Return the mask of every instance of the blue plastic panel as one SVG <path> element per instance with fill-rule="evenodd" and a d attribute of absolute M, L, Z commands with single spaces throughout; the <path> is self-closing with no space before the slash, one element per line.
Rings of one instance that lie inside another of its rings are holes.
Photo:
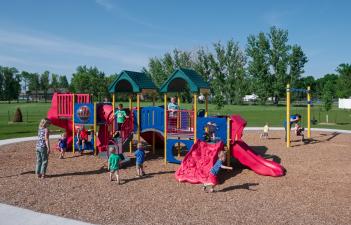
<path fill-rule="evenodd" d="M 227 120 L 224 116 L 224 118 L 214 117 L 198 117 L 197 120 L 197 138 L 201 140 L 204 140 L 205 131 L 205 127 L 209 122 L 217 124 L 216 125 L 216 132 L 215 130 L 216 141 L 223 141 L 225 144 L 227 140 Z"/>
<path fill-rule="evenodd" d="M 184 143 L 187 148 L 189 152 L 191 148 L 194 143 L 194 141 L 192 140 L 184 140 L 172 139 L 168 139 L 167 142 L 167 147 L 166 152 L 167 156 L 166 158 L 167 162 L 172 163 L 180 164 L 181 162 L 181 161 L 176 159 L 173 154 L 173 146 L 178 143 Z"/>
<path fill-rule="evenodd" d="M 74 105 L 74 120 L 75 124 L 94 124 L 94 104 L 85 103 L 81 104 L 82 103 L 77 103 L 75 104 Z"/>
<path fill-rule="evenodd" d="M 164 130 L 164 112 L 163 108 L 158 107 L 154 107 L 150 106 L 152 107 L 142 107 L 141 110 L 140 116 L 141 122 L 140 120 L 141 131 L 146 130 L 153 129 L 158 130 L 162 133 Z M 133 110 L 134 118 L 134 130 L 136 133 L 137 129 L 137 110 Z"/>

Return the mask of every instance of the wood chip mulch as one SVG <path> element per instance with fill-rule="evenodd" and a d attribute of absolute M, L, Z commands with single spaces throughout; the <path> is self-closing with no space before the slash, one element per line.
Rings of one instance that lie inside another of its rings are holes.
<path fill-rule="evenodd" d="M 137 179 L 134 164 L 121 170 L 122 185 L 108 181 L 108 174 L 106 170 L 106 160 L 91 155 L 75 156 L 68 152 L 65 159 L 59 159 L 59 153 L 55 151 L 50 156 L 47 179 L 37 179 L 34 173 L 35 161 L 35 142 L 28 142 L 0 147 L 0 202 L 30 209 L 36 211 L 98 224 L 280 224 L 351 224 L 351 135 L 321 132 L 312 134 L 314 139 L 308 143 L 303 143 L 294 138 L 290 150 L 285 147 L 282 132 L 271 132 L 269 140 L 259 140 L 259 132 L 245 132 L 244 139 L 256 152 L 281 163 L 287 170 L 286 176 L 277 178 L 260 176 L 250 170 L 237 166 L 233 172 L 222 172 L 221 177 L 222 183 L 216 187 L 217 192 L 209 194 L 202 191 L 201 186 L 177 182 L 174 177 L 174 173 L 178 166 L 172 164 L 164 165 L 162 157 L 149 156 L 145 164 L 146 176 Z"/>

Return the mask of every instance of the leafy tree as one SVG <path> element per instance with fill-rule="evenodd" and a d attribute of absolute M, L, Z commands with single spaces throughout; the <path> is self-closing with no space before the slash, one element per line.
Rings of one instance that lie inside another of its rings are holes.
<path fill-rule="evenodd" d="M 30 73 L 26 71 L 22 71 L 21 74 L 22 81 L 24 82 L 24 86 L 23 88 L 26 94 L 26 97 L 28 103 L 29 101 L 29 85 L 31 77 L 31 74 Z"/>
<path fill-rule="evenodd" d="M 193 64 L 193 62 L 191 56 L 191 52 L 183 51 L 177 50 L 179 49 L 174 49 L 173 53 L 173 57 L 174 67 L 177 68 L 191 68 Z"/>
<path fill-rule="evenodd" d="M 332 107 L 333 100 L 335 93 L 334 84 L 330 81 L 328 81 L 325 85 L 323 89 L 323 93 L 322 98 L 323 102 L 323 106 L 326 112 L 327 112 L 326 117 L 326 121 L 328 124 L 328 113 Z"/>
<path fill-rule="evenodd" d="M 269 52 L 270 60 L 270 64 L 274 80 L 273 81 L 273 87 L 274 95 L 280 96 L 284 95 L 286 85 L 289 81 L 287 75 L 288 66 L 289 62 L 289 51 L 291 47 L 287 44 L 288 40 L 288 31 L 280 29 L 274 26 L 270 28 L 270 32 L 268 33 L 268 37 L 270 41 L 270 45 L 271 47 Z"/>
<path fill-rule="evenodd" d="M 12 67 L 0 67 L 0 73 L 2 74 L 3 80 L 3 97 L 9 102 L 7 103 L 11 103 L 11 100 L 16 99 L 18 100 L 18 97 L 20 93 L 21 88 L 20 87 L 20 80 L 21 82 L 20 76 L 18 73 L 17 69 Z"/>
<path fill-rule="evenodd" d="M 340 64 L 337 69 L 337 71 L 339 74 L 339 78 L 337 82 L 337 96 L 341 98 L 347 98 L 351 97 L 351 64 Z"/>
<path fill-rule="evenodd" d="M 285 95 L 285 88 L 287 83 L 289 83 L 295 87 L 301 76 L 304 71 L 303 69 L 308 60 L 300 46 L 296 45 L 291 47 L 288 43 L 288 31 L 280 29 L 276 27 L 271 27 L 269 34 L 260 33 L 256 36 L 252 35 L 248 36 L 248 42 L 246 52 L 249 59 L 248 71 L 252 80 L 252 88 L 259 97 L 262 104 L 264 104 L 269 96 L 276 98 L 276 104 L 278 98 Z"/>
<path fill-rule="evenodd" d="M 230 99 L 230 103 L 238 104 L 242 104 L 242 98 L 244 97 L 247 86 L 246 72 L 244 68 L 246 64 L 246 58 L 244 54 L 239 47 L 238 43 L 237 43 L 232 40 L 228 40 L 226 47 L 226 66 L 227 74 L 226 83 L 225 87 Z"/>
<path fill-rule="evenodd" d="M 196 71 L 201 75 L 203 76 L 203 79 L 209 83 L 211 83 L 212 79 L 213 79 L 212 74 L 211 62 L 210 57 L 210 53 L 203 48 L 200 48 L 196 53 L 194 59 L 193 66 L 195 70 Z"/>
<path fill-rule="evenodd" d="M 224 48 L 220 42 L 214 44 L 215 54 L 215 56 L 211 54 L 210 53 L 209 59 L 210 57 L 211 66 L 213 70 L 213 79 L 211 83 L 212 88 L 214 92 L 214 98 L 213 100 L 217 107 L 219 109 L 223 107 L 228 97 L 227 93 L 225 91 L 225 87 L 224 89 L 226 76 L 225 73 L 225 52 Z"/>
<path fill-rule="evenodd" d="M 53 73 L 51 76 L 51 80 L 50 87 L 54 90 L 52 91 L 57 92 L 59 88 L 59 83 L 58 79 L 59 75 Z"/>
<path fill-rule="evenodd" d="M 66 76 L 64 75 L 63 75 L 59 77 L 59 87 L 62 88 L 68 89 L 69 88 L 69 84 Z"/>
<path fill-rule="evenodd" d="M 262 31 L 258 36 L 251 35 L 248 37 L 248 41 L 246 49 L 246 53 L 249 58 L 248 67 L 248 72 L 252 79 L 252 88 L 254 92 L 259 98 L 261 104 L 265 104 L 268 97 L 274 95 L 271 87 L 271 83 L 272 79 L 269 68 L 270 63 L 269 60 L 269 53 L 270 45 L 268 40 Z"/>
<path fill-rule="evenodd" d="M 163 68 L 163 65 L 161 60 L 155 57 L 150 59 L 148 67 L 149 69 L 147 70 L 156 86 L 159 87 L 160 87 L 167 78 L 168 75 L 166 73 Z"/>
<path fill-rule="evenodd" d="M 1 71 L 0 73 L 0 100 L 4 99 L 3 98 L 4 92 L 4 87 L 3 89 L 4 83 L 4 76 L 2 72 Z M 0 72 L 1 70 L 1 68 L 2 68 L 0 65 Z"/>
<path fill-rule="evenodd" d="M 29 89 L 30 92 L 34 91 L 35 93 L 36 102 L 38 102 L 38 92 L 40 89 L 40 78 L 39 74 L 35 73 L 31 73 L 30 75 L 29 86 L 28 85 Z"/>
<path fill-rule="evenodd" d="M 45 71 L 40 77 L 40 89 L 43 90 L 44 96 L 44 100 L 46 103 L 47 99 L 47 96 L 48 90 L 50 86 L 49 77 L 49 73 L 50 75 L 49 71 Z"/>
<path fill-rule="evenodd" d="M 321 98 L 322 98 L 324 90 L 324 86 L 329 82 L 333 84 L 335 91 L 337 88 L 337 84 L 339 77 L 338 75 L 334 74 L 327 74 L 323 76 L 323 77 L 316 80 L 316 97 Z"/>
<path fill-rule="evenodd" d="M 292 47 L 292 51 L 289 57 L 290 72 L 289 75 L 290 82 L 289 82 L 292 87 L 296 87 L 297 83 L 300 78 L 302 73 L 304 73 L 304 66 L 308 61 L 306 56 L 302 50 L 302 49 L 300 46 L 296 45 L 293 46 Z"/>
<path fill-rule="evenodd" d="M 100 100 L 105 97 L 107 91 L 108 85 L 105 81 L 105 74 L 101 71 L 100 71 L 95 67 L 93 67 L 79 66 L 76 71 L 73 75 L 71 82 L 71 85 L 74 92 L 79 93 L 87 93 L 91 94 L 95 97 L 96 97 Z"/>

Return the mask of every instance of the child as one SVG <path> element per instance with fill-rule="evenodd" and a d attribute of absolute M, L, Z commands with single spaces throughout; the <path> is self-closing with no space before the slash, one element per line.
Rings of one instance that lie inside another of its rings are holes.
<path fill-rule="evenodd" d="M 125 111 L 123 109 L 123 104 L 119 104 L 118 106 L 118 110 L 115 113 L 115 117 L 117 117 L 117 130 L 120 131 L 123 123 L 124 123 L 126 118 L 129 118 L 129 116 L 127 116 Z"/>
<path fill-rule="evenodd" d="M 207 187 L 211 187 L 210 188 L 208 191 L 209 192 L 211 193 L 214 192 L 214 188 L 217 184 L 217 176 L 221 168 L 224 169 L 233 170 L 233 168 L 232 167 L 224 166 L 223 163 L 225 162 L 226 158 L 226 152 L 224 151 L 220 151 L 218 154 L 218 159 L 214 165 L 211 169 L 209 175 L 209 183 L 204 184 L 203 189 L 205 192 L 206 190 L 207 192 Z"/>
<path fill-rule="evenodd" d="M 113 174 L 115 174 L 116 178 L 118 184 L 120 184 L 119 177 L 119 168 L 120 158 L 116 153 L 115 147 L 114 146 L 110 146 L 109 149 L 110 155 L 108 161 L 108 169 L 110 172 L 110 181 L 113 181 Z"/>
<path fill-rule="evenodd" d="M 263 138 L 267 139 L 268 137 L 269 127 L 267 122 L 263 128 L 263 134 L 262 132 L 260 138 L 262 139 Z"/>
<path fill-rule="evenodd" d="M 88 134 L 84 127 L 81 129 L 79 126 L 77 129 L 77 135 L 76 133 L 77 141 L 76 143 L 78 147 L 78 150 L 82 156 L 85 146 L 88 140 Z"/>
<path fill-rule="evenodd" d="M 143 169 L 143 164 L 145 160 L 145 153 L 144 151 L 141 143 L 138 143 L 137 145 L 137 149 L 134 154 L 136 158 L 136 165 L 137 177 L 140 177 L 145 175 L 144 168 Z"/>
<path fill-rule="evenodd" d="M 66 133 L 62 133 L 61 135 L 61 139 L 60 137 L 58 144 L 60 151 L 60 157 L 58 158 L 62 159 L 64 158 L 65 150 L 66 152 L 67 144 Z"/>
<path fill-rule="evenodd" d="M 296 136 L 301 136 L 301 138 L 302 136 L 301 141 L 304 141 L 304 128 L 297 123 L 295 125 L 295 132 Z"/>

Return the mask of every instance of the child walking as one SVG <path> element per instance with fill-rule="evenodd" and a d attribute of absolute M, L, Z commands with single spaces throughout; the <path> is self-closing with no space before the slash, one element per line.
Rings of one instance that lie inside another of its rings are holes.
<path fill-rule="evenodd" d="M 145 160 L 145 153 L 143 147 L 141 143 L 138 143 L 137 148 L 137 149 L 134 154 L 136 158 L 136 165 L 137 177 L 140 177 L 145 175 L 144 168 L 143 169 L 143 164 Z"/>
<path fill-rule="evenodd" d="M 267 122 L 263 128 L 263 134 L 262 132 L 260 138 L 263 139 L 261 138 L 267 139 L 268 137 L 269 127 Z"/>
<path fill-rule="evenodd" d="M 232 167 L 224 166 L 223 163 L 224 163 L 226 159 L 226 155 L 225 151 L 220 151 L 218 154 L 218 159 L 210 171 L 208 181 L 209 179 L 209 183 L 205 183 L 203 187 L 203 190 L 211 193 L 214 192 L 214 188 L 217 184 L 218 183 L 217 178 L 218 172 L 219 174 L 220 169 L 224 169 L 233 170 L 233 168 Z M 206 189 L 209 188 L 209 190 Z"/>
<path fill-rule="evenodd" d="M 67 142 L 66 133 L 62 133 L 60 138 L 58 144 L 60 151 L 60 157 L 58 158 L 63 159 L 64 157 L 64 155 L 67 148 Z"/>
<path fill-rule="evenodd" d="M 109 174 L 110 181 L 113 181 L 113 173 L 115 176 L 118 184 L 120 184 L 119 175 L 119 167 L 120 159 L 119 155 L 116 154 L 116 151 L 114 146 L 110 146 L 109 149 L 110 155 L 108 161 L 108 169 L 110 172 L 110 176 Z"/>

